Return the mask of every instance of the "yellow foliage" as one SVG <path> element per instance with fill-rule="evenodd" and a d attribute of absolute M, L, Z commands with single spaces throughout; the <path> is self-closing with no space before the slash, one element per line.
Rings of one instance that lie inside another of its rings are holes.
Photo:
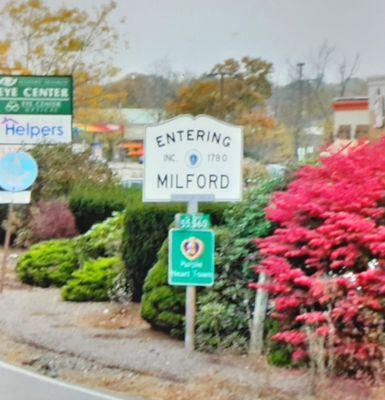
<path fill-rule="evenodd" d="M 39 57 L 40 56 L 44 55 L 44 47 L 41 45 L 37 46 L 34 50 L 34 54 Z"/>
<path fill-rule="evenodd" d="M 108 50 L 113 50 L 116 45 L 116 32 L 108 23 L 108 17 L 116 5 L 113 1 L 97 6 L 95 10 L 88 12 L 65 6 L 59 9 L 51 9 L 52 3 L 48 0 L 10 0 L 0 11 L 2 17 L 10 22 L 10 32 L 2 31 L 2 35 L 8 39 L 0 42 L 0 59 L 2 70 L 17 73 L 44 75 L 74 75 L 74 90 L 75 109 L 80 106 L 100 107 L 105 101 L 105 94 L 100 83 L 107 78 L 116 74 L 116 68 L 110 65 L 105 61 L 109 57 Z M 113 98 L 113 94 L 108 94 L 109 102 Z M 122 94 L 115 93 L 116 98 L 121 98 Z"/>
<path fill-rule="evenodd" d="M 96 124 L 111 123 L 115 124 L 126 125 L 127 122 L 123 114 L 117 109 L 113 110 L 109 109 L 96 108 L 88 107 L 80 107 L 77 111 L 75 122 L 79 123 L 92 124 Z"/>
<path fill-rule="evenodd" d="M 268 116 L 263 112 L 253 112 L 242 115 L 236 122 L 244 127 L 244 146 L 246 155 L 254 158 L 263 163 L 281 163 L 289 160 L 292 158 L 294 150 L 293 137 L 288 129 L 281 125 L 277 125 L 274 119 Z"/>
<path fill-rule="evenodd" d="M 210 74 L 206 75 L 206 79 L 197 80 L 186 86 L 181 86 L 175 99 L 166 105 L 166 111 L 171 115 L 175 115 L 187 113 L 192 115 L 203 114 L 208 114 L 220 118 L 232 121 L 247 112 L 249 112 L 256 106 L 264 104 L 265 100 L 271 95 L 271 85 L 267 77 L 271 71 L 272 65 L 258 58 L 243 57 L 240 62 L 230 59 L 221 64 L 217 64 L 212 70 Z"/>
<path fill-rule="evenodd" d="M 8 41 L 0 41 L 0 57 L 2 57 L 7 56 L 10 49 L 11 43 Z"/>
<path fill-rule="evenodd" d="M 216 113 L 216 106 L 215 102 L 217 86 L 215 82 L 209 81 L 197 81 L 189 86 L 182 86 L 178 88 L 178 95 L 177 99 L 171 101 L 166 104 L 166 112 L 171 115 L 186 114 L 197 115 L 206 113 L 212 115 Z"/>
<path fill-rule="evenodd" d="M 41 1 L 39 0 L 29 0 L 28 2 L 28 6 L 32 8 L 39 9 L 41 6 Z"/>

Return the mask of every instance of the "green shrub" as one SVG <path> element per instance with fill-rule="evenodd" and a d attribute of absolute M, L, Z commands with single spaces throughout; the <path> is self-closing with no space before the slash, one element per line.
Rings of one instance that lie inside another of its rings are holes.
<path fill-rule="evenodd" d="M 207 290 L 200 296 L 197 317 L 197 348 L 212 351 L 229 347 L 236 350 L 246 350 L 250 336 L 250 326 L 255 296 L 255 292 L 247 288 L 249 283 L 255 280 L 255 272 L 249 267 L 257 262 L 252 256 L 255 252 L 255 248 L 250 240 L 255 238 L 268 236 L 272 229 L 271 223 L 265 219 L 264 209 L 272 192 L 282 186 L 281 180 L 274 179 L 262 181 L 256 186 L 249 189 L 245 194 L 243 201 L 227 209 L 225 213 L 225 224 L 223 229 L 217 231 L 216 248 L 216 279 L 213 287 Z M 224 313 L 219 319 L 209 305 L 213 303 L 220 305 Z"/>
<path fill-rule="evenodd" d="M 291 356 L 292 352 L 287 344 L 280 342 L 274 341 L 270 338 L 274 335 L 280 332 L 280 325 L 278 321 L 271 318 L 266 318 L 264 325 L 264 336 L 267 359 L 269 363 L 275 366 L 291 366 L 292 364 Z"/>
<path fill-rule="evenodd" d="M 247 340 L 243 332 L 244 328 L 243 314 L 238 312 L 236 304 L 228 304 L 219 302 L 220 298 L 214 293 L 207 292 L 205 295 L 200 296 L 199 303 L 200 304 L 196 322 L 197 328 L 196 334 L 197 342 L 197 347 L 202 350 L 211 351 L 218 348 L 229 348 L 243 350 L 247 344 Z"/>
<path fill-rule="evenodd" d="M 152 267 L 148 273 L 144 283 L 141 307 L 141 314 L 143 319 L 150 323 L 153 328 L 167 332 L 176 337 L 183 336 L 185 293 L 184 288 L 172 287 L 167 284 L 167 242 L 165 242 L 159 252 L 159 258 L 156 264 Z"/>
<path fill-rule="evenodd" d="M 70 277 L 73 271 L 78 268 L 77 259 L 74 250 L 74 246 L 70 240 L 51 240 L 53 241 L 42 242 L 31 247 L 28 252 L 21 257 L 17 264 L 16 269 L 17 274 L 21 281 L 28 284 L 44 287 L 53 286 L 61 286 L 65 284 Z"/>
<path fill-rule="evenodd" d="M 253 272 L 248 269 L 241 271 L 233 271 L 234 287 L 229 287 L 230 282 L 226 282 L 226 275 L 220 273 L 221 268 L 217 265 L 216 279 L 214 288 L 202 289 L 198 296 L 198 310 L 196 324 L 196 334 L 197 346 L 200 350 L 213 351 L 219 348 L 230 348 L 241 351 L 247 348 L 249 336 L 249 326 L 251 315 L 250 309 L 254 294 L 244 285 L 236 275 L 248 275 L 250 279 L 244 278 L 242 282 L 248 282 L 254 277 Z M 149 272 L 145 282 L 142 300 L 142 317 L 150 323 L 154 328 L 170 331 L 173 336 L 182 337 L 184 332 L 185 294 L 185 289 L 167 285 L 167 265 L 168 261 L 167 253 Z M 224 243 L 229 243 L 231 236 L 227 228 L 216 229 L 216 258 L 219 262 L 218 252 L 223 248 Z M 172 305 L 173 309 L 171 313 L 172 319 L 165 318 L 170 311 L 167 305 Z M 160 314 L 159 309 L 154 304 L 161 303 L 162 314 Z M 239 249 L 244 249 L 243 245 L 238 243 Z M 240 299 L 247 300 L 240 304 Z M 234 299 L 233 304 L 228 298 Z"/>
<path fill-rule="evenodd" d="M 267 353 L 267 357 L 269 364 L 276 366 L 285 367 L 291 366 L 292 365 L 291 358 L 291 353 L 288 349 L 284 348 L 280 347 L 282 348 L 270 348 Z"/>
<path fill-rule="evenodd" d="M 214 351 L 218 349 L 230 348 L 240 351 L 247 349 L 250 333 L 250 325 L 255 295 L 248 287 L 248 283 L 255 280 L 255 272 L 249 268 L 256 261 L 251 257 L 256 251 L 250 239 L 266 236 L 271 232 L 272 226 L 265 218 L 264 209 L 271 193 L 281 185 L 281 180 L 270 180 L 261 182 L 257 187 L 250 188 L 242 202 L 227 208 L 224 213 L 225 225 L 215 228 L 216 240 L 216 276 L 214 286 L 210 288 L 200 290 L 198 297 L 198 308 L 196 322 L 196 339 L 198 348 L 207 351 Z M 158 261 L 150 271 L 145 282 L 142 303 L 142 316 L 155 328 L 177 333 L 180 337 L 183 332 L 185 294 L 184 289 L 167 286 L 167 253 L 163 245 Z"/>
<path fill-rule="evenodd" d="M 83 233 L 90 229 L 95 223 L 100 222 L 111 216 L 114 211 L 122 211 L 127 207 L 134 203 L 141 203 L 141 194 L 140 190 L 133 188 L 126 188 L 120 185 L 111 184 L 105 185 L 87 185 L 84 184 L 75 186 L 70 195 L 69 202 L 70 207 L 75 217 L 78 231 Z"/>
<path fill-rule="evenodd" d="M 174 337 L 182 337 L 184 332 L 185 298 L 185 288 L 181 287 L 168 285 L 168 241 L 166 240 L 163 244 L 158 254 L 158 260 L 148 273 L 143 287 L 142 308 L 142 317 L 156 329 L 171 333 Z M 216 238 L 216 245 L 220 242 L 224 228 L 215 228 Z M 206 323 L 206 312 L 208 313 L 213 310 L 208 308 L 202 317 L 201 322 Z M 203 294 L 199 296 L 199 302 L 201 297 L 205 295 L 206 290 L 198 289 Z M 204 336 L 204 326 L 200 331 Z M 210 325 L 216 322 L 207 320 Z M 217 299 L 212 298 L 208 303 L 211 301 L 215 302 Z M 234 317 L 228 314 L 229 318 Z"/>
<path fill-rule="evenodd" d="M 100 258 L 96 260 L 92 260 L 86 261 L 82 267 L 73 273 L 71 278 L 63 288 L 61 293 L 64 300 L 81 302 L 84 301 L 105 301 L 109 300 L 109 293 L 113 286 L 114 280 L 119 273 L 121 266 L 121 260 L 117 257 L 112 257 L 108 258 Z"/>
<path fill-rule="evenodd" d="M 123 226 L 123 222 L 124 212 L 113 212 L 113 215 L 102 222 L 94 224 L 87 232 L 79 236 L 75 240 L 75 250 L 80 264 L 89 259 L 96 259 L 100 257 L 108 257 L 117 256 L 120 252 L 122 240 Z"/>
<path fill-rule="evenodd" d="M 174 206 L 142 206 L 144 207 L 128 208 L 125 214 L 125 224 L 123 236 L 122 254 L 127 276 L 127 280 L 131 285 L 133 301 L 138 302 L 141 300 L 143 283 L 148 271 L 154 264 L 157 252 L 167 236 L 169 226 L 174 218 L 174 214 L 179 211 Z"/>

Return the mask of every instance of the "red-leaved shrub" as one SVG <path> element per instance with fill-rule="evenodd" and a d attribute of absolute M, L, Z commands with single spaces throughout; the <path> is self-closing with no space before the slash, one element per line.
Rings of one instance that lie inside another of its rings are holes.
<path fill-rule="evenodd" d="M 385 138 L 375 143 L 363 145 L 344 155 L 338 154 L 321 160 L 320 166 L 306 166 L 301 169 L 285 192 L 276 193 L 266 211 L 267 218 L 278 225 L 272 236 L 255 241 L 263 258 L 256 270 L 267 274 L 270 278 L 268 284 L 263 286 L 271 295 L 274 305 L 273 316 L 281 322 L 282 331 L 273 338 L 291 345 L 293 350 L 293 360 L 304 359 L 309 356 L 310 340 L 316 337 L 323 341 L 327 358 L 332 360 L 337 372 L 373 374 L 377 368 L 382 368 L 384 359 L 385 318 Z"/>
<path fill-rule="evenodd" d="M 60 238 L 68 238 L 76 236 L 78 233 L 76 228 L 75 219 L 67 204 L 67 203 L 59 201 L 48 201 L 44 202 L 39 202 L 37 206 L 31 210 L 31 218 L 29 224 L 31 242 L 35 243 L 44 240 Z"/>

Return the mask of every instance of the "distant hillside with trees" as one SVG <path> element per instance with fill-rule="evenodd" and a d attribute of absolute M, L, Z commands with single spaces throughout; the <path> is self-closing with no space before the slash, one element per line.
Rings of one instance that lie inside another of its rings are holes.
<path fill-rule="evenodd" d="M 106 102 L 102 105 L 108 107 L 116 106 L 134 108 L 164 108 L 166 103 L 172 99 L 176 94 L 177 88 L 181 83 L 177 78 L 176 74 L 170 74 L 166 77 L 155 74 L 131 73 L 120 79 L 105 86 L 105 90 L 110 93 L 119 92 L 127 93 L 125 99 L 118 104 L 115 102 Z"/>

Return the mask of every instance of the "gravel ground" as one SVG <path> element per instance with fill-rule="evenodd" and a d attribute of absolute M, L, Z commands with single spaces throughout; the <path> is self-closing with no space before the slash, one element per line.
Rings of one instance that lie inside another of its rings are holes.
<path fill-rule="evenodd" d="M 132 369 L 139 372 L 151 371 L 152 374 L 175 380 L 183 380 L 187 376 L 194 377 L 201 374 L 201 361 L 208 362 L 207 357 L 199 354 L 187 356 L 181 343 L 162 339 L 142 337 L 141 330 L 136 327 L 119 330 L 112 335 L 110 329 L 97 328 L 88 326 L 82 326 L 87 318 L 98 315 L 102 316 L 111 310 L 109 303 L 70 303 L 61 301 L 58 290 L 35 288 L 31 290 L 6 291 L 0 298 L 0 328 L 7 332 L 11 332 L 18 339 L 59 352 L 76 354 L 84 358 L 98 360 L 108 365 Z M 208 366 L 211 373 L 215 371 L 213 366 Z"/>
<path fill-rule="evenodd" d="M 110 314 L 116 314 L 116 307 L 108 303 L 79 303 L 63 302 L 57 289 L 24 288 L 20 290 L 6 290 L 0 297 L 0 329 L 19 341 L 59 353 L 74 355 L 83 359 L 95 361 L 106 366 L 146 374 L 176 382 L 186 382 L 209 376 L 215 376 L 257 386 L 269 385 L 278 389 L 292 390 L 296 392 L 306 390 L 304 386 L 304 374 L 287 374 L 284 379 L 274 379 L 274 375 L 265 371 L 253 371 L 253 366 L 245 358 L 212 356 L 201 353 L 186 354 L 181 342 L 173 340 L 162 334 L 154 333 L 146 324 L 137 322 L 134 317 L 131 327 L 129 322 L 123 329 L 102 328 L 102 321 Z"/>
<path fill-rule="evenodd" d="M 169 400 L 200 400 L 204 398 L 212 400 L 299 400 L 316 399 L 310 395 L 309 380 L 305 370 L 288 370 L 267 366 L 263 359 L 256 360 L 245 356 L 227 355 L 210 355 L 197 352 L 187 354 L 181 342 L 172 339 L 166 335 L 152 330 L 140 317 L 138 305 L 119 306 L 111 303 L 80 303 L 62 302 L 58 289 L 33 288 L 21 284 L 15 278 L 13 270 L 16 256 L 7 271 L 6 289 L 0 296 L 0 358 L 21 365 L 25 365 L 41 373 L 87 386 L 109 390 L 120 396 L 134 395 L 144 399 Z M 321 396 L 320 399 L 357 399 L 370 398 L 362 388 L 349 381 L 333 381 L 333 395 Z M 351 395 L 347 396 L 346 388 Z"/>

